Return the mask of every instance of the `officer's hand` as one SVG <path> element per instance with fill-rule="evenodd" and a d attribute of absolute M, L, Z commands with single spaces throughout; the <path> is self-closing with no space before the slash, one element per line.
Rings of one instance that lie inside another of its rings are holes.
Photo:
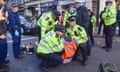
<path fill-rule="evenodd" d="M 5 39 L 7 37 L 4 35 L 0 35 L 0 39 Z"/>

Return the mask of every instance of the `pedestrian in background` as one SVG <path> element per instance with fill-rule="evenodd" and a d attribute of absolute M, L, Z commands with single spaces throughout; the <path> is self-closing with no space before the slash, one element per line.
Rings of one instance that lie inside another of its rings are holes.
<path fill-rule="evenodd" d="M 102 34 L 101 33 L 102 27 L 103 27 L 104 30 L 104 20 L 102 17 L 102 15 L 105 9 L 102 11 L 101 10 L 100 17 L 100 22 L 98 30 L 98 35 Z M 103 29 L 103 34 L 104 36 L 104 31 Z"/>
<path fill-rule="evenodd" d="M 4 64 L 8 64 L 10 62 L 5 60 L 7 56 L 7 42 L 6 38 L 7 26 L 6 20 L 8 16 L 8 14 L 5 10 L 4 12 L 3 4 L 4 6 L 6 4 L 5 0 L 0 0 L 0 72 L 3 72 L 8 70 L 8 66 Z"/>
<path fill-rule="evenodd" d="M 62 11 L 60 19 L 60 23 L 63 25 L 65 18 L 65 13 L 66 12 Z"/>
<path fill-rule="evenodd" d="M 119 28 L 119 34 L 118 34 L 120 37 L 120 4 L 118 4 L 117 16 L 117 21 Z"/>
<path fill-rule="evenodd" d="M 112 50 L 112 46 L 113 42 L 112 44 L 113 40 L 113 35 L 115 34 L 116 20 L 117 12 L 116 8 L 112 7 L 113 4 L 112 1 L 107 1 L 106 3 L 106 7 L 104 13 L 102 15 L 103 20 L 104 18 L 104 22 L 105 26 L 104 24 L 105 28 L 104 26 L 105 38 L 105 46 L 103 47 L 107 52 L 111 52 Z"/>
<path fill-rule="evenodd" d="M 90 10 L 88 10 L 90 18 L 89 25 L 89 32 L 90 40 L 93 47 L 94 45 L 94 36 L 93 35 L 96 24 L 96 17 L 94 13 Z"/>
<path fill-rule="evenodd" d="M 84 27 L 87 33 L 88 37 L 89 39 L 89 33 L 88 34 L 89 26 L 89 22 L 90 18 L 88 13 L 88 9 L 84 6 L 83 5 L 82 7 L 80 2 L 76 2 L 75 5 L 76 10 L 77 8 L 76 20 L 76 24 L 80 25 L 80 26 Z M 87 47 L 89 57 L 91 55 L 91 51 L 90 38 L 89 40 L 88 38 Z"/>
<path fill-rule="evenodd" d="M 20 21 L 18 13 L 19 8 L 17 4 L 15 3 L 13 3 L 12 6 L 12 11 L 9 12 L 8 21 L 9 19 L 9 29 L 12 36 L 13 44 L 13 51 L 15 59 L 21 59 L 24 58 L 20 55 L 20 51 L 21 37 L 21 30 Z"/>

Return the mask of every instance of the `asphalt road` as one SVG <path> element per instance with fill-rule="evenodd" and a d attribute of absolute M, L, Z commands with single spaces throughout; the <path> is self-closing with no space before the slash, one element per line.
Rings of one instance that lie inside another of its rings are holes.
<path fill-rule="evenodd" d="M 59 66 L 54 68 L 50 68 L 48 72 L 97 72 L 99 64 L 104 61 L 109 61 L 117 65 L 118 69 L 120 69 L 120 48 L 119 43 L 120 45 L 120 39 L 119 37 L 115 37 L 113 47 L 113 51 L 108 53 L 109 52 L 105 52 L 102 48 L 101 50 L 101 47 L 104 46 L 104 39 L 100 37 L 96 37 L 95 39 L 95 43 L 96 43 L 94 47 L 92 49 L 92 53 L 90 57 L 89 58 L 89 65 L 85 67 L 81 66 L 81 65 L 80 61 L 76 61 L 72 62 L 69 64 Z M 9 48 L 8 53 L 9 51 L 8 56 L 9 61 L 10 59 L 10 65 L 9 63 L 10 71 L 8 72 L 40 72 L 39 65 L 40 61 L 36 58 L 35 54 L 32 55 L 24 54 L 24 58 L 21 60 L 15 60 L 13 56 L 12 47 L 12 43 L 11 38 L 8 38 L 8 44 Z M 34 36 L 22 36 L 22 44 L 29 44 L 31 42 L 34 46 L 36 49 L 35 42 L 38 41 L 38 38 Z"/>

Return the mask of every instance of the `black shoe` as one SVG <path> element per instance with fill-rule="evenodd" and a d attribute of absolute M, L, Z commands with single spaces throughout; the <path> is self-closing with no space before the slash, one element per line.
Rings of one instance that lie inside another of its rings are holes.
<path fill-rule="evenodd" d="M 88 60 L 82 62 L 82 66 L 87 66 L 88 64 Z"/>
<path fill-rule="evenodd" d="M 112 48 L 108 48 L 107 47 L 106 52 L 111 52 L 112 50 Z"/>
<path fill-rule="evenodd" d="M 108 47 L 104 46 L 103 45 L 102 49 L 106 49 Z"/>
<path fill-rule="evenodd" d="M 23 59 L 23 56 L 21 55 L 17 55 L 19 56 L 15 56 L 15 59 Z"/>
<path fill-rule="evenodd" d="M 8 72 L 9 71 L 9 67 L 6 65 L 1 65 L 0 68 L 0 72 Z"/>
<path fill-rule="evenodd" d="M 4 60 L 3 64 L 9 64 L 10 61 L 8 60 Z"/>

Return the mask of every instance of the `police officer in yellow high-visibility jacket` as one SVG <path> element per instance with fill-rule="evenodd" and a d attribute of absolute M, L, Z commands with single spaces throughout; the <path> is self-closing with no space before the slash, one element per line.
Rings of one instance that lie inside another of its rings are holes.
<path fill-rule="evenodd" d="M 54 11 L 46 13 L 43 14 L 38 21 L 37 24 L 41 29 L 40 37 L 42 37 L 40 38 L 44 37 L 47 32 L 54 29 L 54 25 L 56 25 L 57 24 L 59 19 L 60 13 L 59 11 L 54 10 Z"/>
<path fill-rule="evenodd" d="M 112 7 L 112 2 L 111 1 L 107 1 L 106 4 L 106 8 L 103 14 L 102 15 L 103 20 L 104 18 L 105 30 L 104 28 L 105 36 L 105 42 L 106 46 L 104 47 L 103 48 L 108 52 L 112 51 L 112 39 L 115 31 L 116 17 L 117 13 L 116 8 Z"/>
<path fill-rule="evenodd" d="M 74 59 L 78 58 L 77 57 L 78 51 L 80 49 L 82 54 L 83 62 L 82 60 L 82 65 L 85 66 L 88 64 L 88 59 L 87 50 L 86 46 L 87 48 L 86 44 L 88 40 L 87 34 L 85 30 L 82 26 L 77 25 L 75 20 L 76 20 L 74 16 L 71 16 L 69 19 L 69 26 L 66 30 L 66 34 L 67 36 L 71 36 L 75 41 L 78 46 L 78 49 L 75 55 Z"/>
<path fill-rule="evenodd" d="M 61 55 L 63 51 L 63 47 L 62 36 L 64 36 L 65 29 L 64 26 L 63 26 L 59 24 L 57 24 L 56 26 L 55 24 L 55 29 L 50 31 L 43 37 L 42 38 L 38 46 L 37 51 L 37 57 L 42 60 L 41 65 L 41 69 L 42 67 L 51 66 L 56 66 L 62 64 L 63 64 L 63 59 L 62 61 Z"/>
<path fill-rule="evenodd" d="M 63 25 L 67 27 L 69 25 L 67 25 L 69 22 L 68 18 L 71 16 L 76 16 L 76 12 L 75 8 L 74 8 L 71 6 L 70 5 L 67 11 L 66 9 L 64 21 Z"/>

